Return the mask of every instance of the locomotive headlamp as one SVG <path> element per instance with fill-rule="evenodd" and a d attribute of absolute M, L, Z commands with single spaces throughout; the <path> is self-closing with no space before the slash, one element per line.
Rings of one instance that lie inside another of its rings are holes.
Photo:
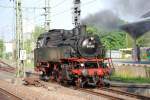
<path fill-rule="evenodd" d="M 85 48 L 88 43 L 88 40 L 84 40 L 82 44 L 83 48 L 84 46 Z"/>
<path fill-rule="evenodd" d="M 89 38 L 92 40 L 94 40 L 94 37 Z"/>

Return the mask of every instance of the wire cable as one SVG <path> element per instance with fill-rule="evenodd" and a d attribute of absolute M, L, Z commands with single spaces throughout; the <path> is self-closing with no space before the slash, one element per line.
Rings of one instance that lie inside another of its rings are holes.
<path fill-rule="evenodd" d="M 0 5 L 0 8 L 13 8 L 15 7 L 7 6 Z"/>
<path fill-rule="evenodd" d="M 44 9 L 44 7 L 23 7 L 21 8 L 28 9 Z M 63 0 L 63 1 L 59 3 L 52 7 L 50 8 L 52 9 L 57 7 L 61 4 L 65 2 L 67 0 Z M 96 1 L 97 0 L 92 0 L 90 1 L 85 3 L 81 6 L 85 6 L 92 3 Z M 0 5 L 0 8 L 16 8 L 11 6 L 6 6 Z M 59 13 L 61 13 L 65 11 L 67 10 L 65 10 L 63 11 Z M 72 7 L 72 9 L 73 9 L 73 8 Z"/>
<path fill-rule="evenodd" d="M 52 9 L 57 7 L 63 4 L 64 3 L 66 3 L 64 2 L 68 0 L 64 0 L 51 7 Z"/>
<path fill-rule="evenodd" d="M 21 7 L 24 9 L 44 9 L 44 7 Z M 12 6 L 6 6 L 0 5 L 0 8 L 16 8 Z"/>
<path fill-rule="evenodd" d="M 55 16 L 63 14 L 72 10 L 73 8 L 69 9 L 67 9 L 58 13 L 51 15 L 54 16 Z M 82 6 L 86 6 L 90 4 L 95 2 L 97 0 L 93 0 L 89 1 L 83 4 Z"/>

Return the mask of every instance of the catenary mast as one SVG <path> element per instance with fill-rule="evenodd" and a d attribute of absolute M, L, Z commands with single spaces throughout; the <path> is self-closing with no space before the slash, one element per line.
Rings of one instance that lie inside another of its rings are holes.
<path fill-rule="evenodd" d="M 73 13 L 73 23 L 75 27 L 79 27 L 81 25 L 81 21 L 80 17 L 81 13 L 80 4 L 81 6 L 81 1 L 79 0 L 74 0 L 74 4 Z"/>
<path fill-rule="evenodd" d="M 16 8 L 15 6 L 16 12 L 16 40 L 15 38 L 16 44 L 16 55 L 17 69 L 17 77 L 20 77 L 20 73 L 24 72 L 23 69 L 24 71 L 23 65 L 22 67 L 23 61 L 20 60 L 20 51 L 23 50 L 23 28 L 22 24 L 23 26 L 22 22 L 23 24 L 22 19 L 22 4 L 21 0 L 16 0 L 15 2 Z"/>
<path fill-rule="evenodd" d="M 50 30 L 50 20 L 51 22 L 50 17 L 50 0 L 45 0 L 45 9 L 44 7 L 45 13 L 44 12 L 45 19 L 44 26 L 46 31 Z"/>

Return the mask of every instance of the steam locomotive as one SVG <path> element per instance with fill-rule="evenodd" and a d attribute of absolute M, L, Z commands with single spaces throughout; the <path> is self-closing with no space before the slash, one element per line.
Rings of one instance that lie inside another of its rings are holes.
<path fill-rule="evenodd" d="M 78 27 L 71 30 L 57 29 L 50 30 L 47 32 L 40 35 L 37 40 L 37 45 L 34 51 L 34 59 L 35 69 L 36 71 L 40 71 L 42 72 L 41 79 L 46 81 L 50 80 L 54 80 L 60 83 L 70 84 L 74 84 L 79 87 L 83 87 L 86 85 L 102 86 L 105 85 L 104 78 L 109 76 L 111 72 L 111 59 L 109 59 L 105 58 L 105 49 L 100 40 L 98 36 L 94 35 L 91 35 L 87 34 L 85 25 L 84 26 Z"/>

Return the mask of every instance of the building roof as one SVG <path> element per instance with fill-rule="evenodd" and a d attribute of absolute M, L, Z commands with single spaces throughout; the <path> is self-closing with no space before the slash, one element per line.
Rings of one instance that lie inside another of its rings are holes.
<path fill-rule="evenodd" d="M 150 17 L 150 11 L 141 16 L 141 18 L 145 18 Z"/>
<path fill-rule="evenodd" d="M 130 35 L 131 35 L 132 38 L 136 39 L 143 35 L 147 32 L 150 31 L 150 20 L 144 20 L 142 21 L 136 22 L 123 25 L 122 27 L 121 25 L 121 29 L 125 31 Z"/>

